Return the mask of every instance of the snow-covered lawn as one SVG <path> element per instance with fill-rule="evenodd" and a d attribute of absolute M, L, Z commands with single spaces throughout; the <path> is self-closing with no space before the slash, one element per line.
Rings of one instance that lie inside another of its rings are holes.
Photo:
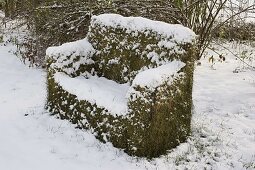
<path fill-rule="evenodd" d="M 129 156 L 122 151 L 113 147 L 110 143 L 104 144 L 100 143 L 89 131 L 75 129 L 75 126 L 66 121 L 60 120 L 50 116 L 48 112 L 44 110 L 44 106 L 46 95 L 46 74 L 44 70 L 29 68 L 21 63 L 17 57 L 9 52 L 15 49 L 10 43 L 5 46 L 1 43 L 0 48 L 0 165 L 0 170 L 93 170 L 95 169 L 108 170 L 155 169 L 165 170 L 174 169 L 235 169 L 237 170 L 255 167 L 255 72 L 247 69 L 242 70 L 237 73 L 232 72 L 241 64 L 230 54 L 225 54 L 226 62 L 215 61 L 214 69 L 211 68 L 207 58 L 201 60 L 202 66 L 196 66 L 194 82 L 194 97 L 193 136 L 185 143 L 169 152 L 169 154 L 153 160 L 138 159 Z M 223 48 L 220 53 L 225 51 Z M 225 44 L 227 47 L 231 44 Z"/>

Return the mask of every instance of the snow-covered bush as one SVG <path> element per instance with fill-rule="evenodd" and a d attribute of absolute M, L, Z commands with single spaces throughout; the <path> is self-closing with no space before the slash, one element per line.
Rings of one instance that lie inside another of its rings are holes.
<path fill-rule="evenodd" d="M 176 146 L 181 142 L 185 141 L 190 132 L 191 109 L 192 103 L 192 95 L 193 65 L 195 56 L 193 54 L 195 34 L 189 29 L 180 25 L 173 25 L 161 22 L 138 17 L 124 17 L 114 14 L 105 14 L 92 17 L 90 28 L 86 39 L 75 42 L 64 44 L 61 46 L 48 48 L 47 52 L 48 60 L 48 99 L 47 106 L 52 113 L 60 116 L 60 118 L 67 119 L 78 125 L 81 128 L 91 129 L 95 134 L 97 138 L 104 142 L 112 142 L 115 147 L 122 148 L 129 154 L 148 157 L 155 157 L 165 153 L 170 149 Z"/>

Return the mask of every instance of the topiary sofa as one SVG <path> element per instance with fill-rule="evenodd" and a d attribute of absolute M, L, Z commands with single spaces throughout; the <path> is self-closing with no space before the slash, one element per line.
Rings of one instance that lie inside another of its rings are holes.
<path fill-rule="evenodd" d="M 116 147 L 124 149 L 127 154 L 151 158 L 164 154 L 170 149 L 185 141 L 190 132 L 192 99 L 193 66 L 194 62 L 193 50 L 195 35 L 191 30 L 180 25 L 173 25 L 138 17 L 125 17 L 115 14 L 105 14 L 92 17 L 90 28 L 86 39 L 64 44 L 58 47 L 51 47 L 47 49 L 48 81 L 48 93 L 47 106 L 51 113 L 58 116 L 62 119 L 67 119 L 81 128 L 90 129 L 101 142 L 110 142 Z"/>

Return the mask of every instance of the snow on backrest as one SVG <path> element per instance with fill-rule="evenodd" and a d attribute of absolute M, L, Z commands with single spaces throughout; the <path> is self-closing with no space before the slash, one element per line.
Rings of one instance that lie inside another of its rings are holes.
<path fill-rule="evenodd" d="M 182 42 L 191 43 L 193 40 L 195 35 L 193 31 L 179 24 L 169 24 L 164 22 L 158 21 L 154 21 L 146 18 L 140 17 L 124 17 L 120 15 L 116 14 L 103 14 L 98 16 L 94 16 L 93 15 L 91 24 L 97 24 L 102 25 L 106 27 L 110 27 L 117 28 L 126 29 L 127 33 L 131 33 L 132 31 L 136 31 L 145 33 L 149 34 L 151 32 L 149 31 L 155 32 L 160 35 L 164 36 L 164 38 L 170 38 L 170 39 L 174 37 L 174 40 L 178 43 L 184 43 Z"/>
<path fill-rule="evenodd" d="M 149 68 L 154 68 L 169 63 L 174 60 L 179 60 L 185 63 L 190 60 L 188 52 L 196 36 L 194 32 L 184 26 L 176 24 L 168 24 L 163 22 L 150 20 L 142 17 L 125 17 L 115 14 L 104 14 L 97 16 L 93 16 L 91 22 L 90 30 L 88 34 L 88 40 L 97 51 L 94 57 L 94 60 L 98 68 L 98 73 L 106 78 L 114 80 L 120 83 L 132 82 L 135 76 L 140 72 L 148 69 Z"/>

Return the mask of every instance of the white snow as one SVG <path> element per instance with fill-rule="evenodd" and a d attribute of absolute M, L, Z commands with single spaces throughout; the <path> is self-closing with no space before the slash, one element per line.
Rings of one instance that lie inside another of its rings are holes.
<path fill-rule="evenodd" d="M 91 76 L 88 79 L 82 76 L 74 78 L 71 78 L 63 73 L 55 73 L 54 78 L 58 84 L 64 88 L 68 92 L 77 96 L 78 100 L 84 100 L 88 101 L 93 104 L 95 104 L 99 107 L 105 108 L 106 109 L 111 113 L 115 114 L 120 115 L 126 114 L 128 109 L 127 104 L 127 99 L 125 96 L 129 88 L 129 84 L 119 84 L 114 81 L 110 80 L 107 79 L 103 77 Z"/>
<path fill-rule="evenodd" d="M 188 28 L 178 24 L 169 24 L 164 22 L 156 21 L 155 21 L 141 17 L 124 17 L 120 15 L 116 14 L 100 14 L 102 15 L 94 16 L 92 17 L 91 22 L 92 25 L 97 24 L 113 27 L 127 29 L 128 32 L 134 31 L 135 32 L 145 32 L 145 33 L 151 30 L 151 31 L 156 32 L 166 37 L 167 38 L 171 37 L 178 43 L 192 42 L 195 38 L 196 36 L 194 32 Z"/>
<path fill-rule="evenodd" d="M 58 72 L 54 76 L 54 80 L 65 90 L 72 94 L 76 95 L 78 100 L 84 100 L 89 101 L 91 104 L 95 104 L 99 107 L 107 109 L 111 114 L 122 115 L 126 115 L 128 112 L 128 98 L 129 94 L 133 91 L 132 87 L 137 86 L 143 87 L 147 87 L 152 90 L 165 82 L 170 83 L 176 75 L 178 76 L 177 72 L 183 67 L 185 66 L 185 63 L 175 60 L 170 63 L 154 68 L 143 71 L 137 74 L 135 78 L 132 83 L 132 86 L 131 88 L 127 82 L 126 84 L 120 84 L 114 81 L 107 79 L 103 77 L 94 76 L 90 76 L 87 78 L 81 76 L 73 78 L 63 73 Z"/>
<path fill-rule="evenodd" d="M 92 64 L 95 62 L 91 59 L 93 55 L 96 51 L 88 41 L 86 38 L 84 39 L 73 42 L 66 43 L 60 46 L 53 47 L 49 47 L 46 51 L 46 56 L 48 57 L 52 57 L 55 61 L 51 66 L 51 67 L 56 69 L 60 69 L 70 75 L 74 73 L 78 70 L 79 70 L 80 66 L 84 64 Z M 72 65 L 71 67 L 69 66 Z"/>
<path fill-rule="evenodd" d="M 171 82 L 175 75 L 176 76 L 178 71 L 185 66 L 185 63 L 175 60 L 167 64 L 160 66 L 156 68 L 149 69 L 141 72 L 137 74 L 135 78 L 132 83 L 132 86 L 136 86 L 147 87 L 153 89 L 154 89 L 163 83 L 167 81 L 167 82 L 171 83 Z"/>
<path fill-rule="evenodd" d="M 252 170 L 255 166 L 255 72 L 246 68 L 230 53 L 218 46 L 213 46 L 226 56 L 226 62 L 222 62 L 216 61 L 212 68 L 208 60 L 208 56 L 218 56 L 209 50 L 207 57 L 201 60 L 202 66 L 197 66 L 194 77 L 194 112 L 192 120 L 192 128 L 193 136 L 185 143 L 172 150 L 168 154 L 149 161 L 141 158 L 132 158 L 120 150 L 115 148 L 109 143 L 103 144 L 98 141 L 90 131 L 81 130 L 77 129 L 67 121 L 57 119 L 51 116 L 44 109 L 46 94 L 46 75 L 43 70 L 33 69 L 27 67 L 20 63 L 18 58 L 7 51 L 13 51 L 13 46 L 0 44 L 0 161 L 0 170 L 7 170 L 81 170 L 85 169 L 94 170 L 142 170 L 197 169 L 243 170 L 247 169 Z M 231 43 L 224 43 L 232 52 L 237 53 L 240 45 L 235 46 Z M 252 60 L 246 60 L 254 66 L 254 55 L 251 54 Z M 251 47 L 248 49 L 253 50 L 253 54 L 255 49 Z M 239 72 L 233 73 L 238 68 Z"/>
<path fill-rule="evenodd" d="M 94 53 L 95 51 L 91 44 L 90 44 L 86 38 L 84 39 L 72 42 L 62 44 L 61 46 L 51 47 L 49 47 L 46 51 L 46 55 L 49 56 L 64 56 L 64 57 L 73 55 L 76 56 L 87 56 L 89 57 L 91 53 Z"/>
<path fill-rule="evenodd" d="M 0 19 L 3 19 L 5 16 L 4 12 L 0 10 Z"/>
<path fill-rule="evenodd" d="M 223 46 L 229 48 L 230 52 L 221 46 L 217 45 L 212 46 L 220 53 L 226 57 L 226 62 L 221 62 L 217 60 L 213 66 L 208 61 L 208 57 L 202 60 L 202 66 L 197 67 L 195 74 L 194 91 L 193 96 L 195 109 L 196 113 L 194 119 L 205 119 L 199 123 L 201 123 L 202 127 L 206 127 L 207 132 L 214 133 L 219 140 L 221 140 L 220 145 L 214 148 L 217 152 L 222 153 L 218 156 L 216 169 L 247 169 L 254 169 L 255 167 L 255 70 L 247 69 L 245 65 L 233 56 L 233 53 L 240 57 L 243 50 L 246 50 L 245 45 L 233 43 L 224 43 Z M 250 46 L 249 45 L 249 50 L 254 52 L 246 56 L 245 61 L 254 67 L 255 55 L 254 57 L 255 48 Z M 218 55 L 211 50 L 207 50 L 209 57 L 213 55 L 216 60 Z M 239 70 L 239 73 L 234 71 Z"/>

